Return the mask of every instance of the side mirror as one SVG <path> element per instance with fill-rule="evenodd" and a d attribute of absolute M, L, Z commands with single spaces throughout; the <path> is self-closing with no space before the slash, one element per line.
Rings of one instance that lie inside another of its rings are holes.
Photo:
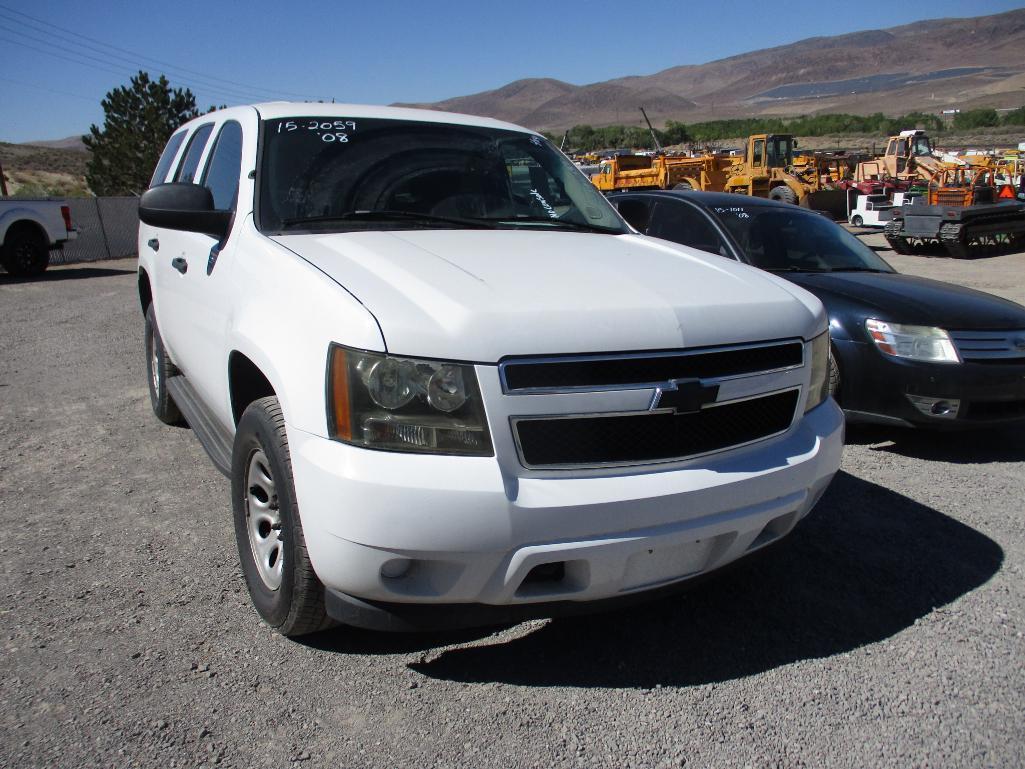
<path fill-rule="evenodd" d="M 201 185 L 186 183 L 166 183 L 149 189 L 140 198 L 139 217 L 142 222 L 156 227 L 201 233 L 222 240 L 226 237 L 232 218 L 232 211 L 215 210 L 211 190 Z"/>

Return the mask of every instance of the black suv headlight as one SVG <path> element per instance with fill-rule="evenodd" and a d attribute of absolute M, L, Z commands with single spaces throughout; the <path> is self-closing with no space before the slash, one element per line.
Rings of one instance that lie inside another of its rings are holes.
<path fill-rule="evenodd" d="M 474 368 L 470 365 L 401 357 L 360 351 L 333 344 L 329 349 L 327 368 L 327 413 L 329 437 L 361 447 L 394 451 L 479 456 L 491 456 L 493 451 L 482 400 Z"/>

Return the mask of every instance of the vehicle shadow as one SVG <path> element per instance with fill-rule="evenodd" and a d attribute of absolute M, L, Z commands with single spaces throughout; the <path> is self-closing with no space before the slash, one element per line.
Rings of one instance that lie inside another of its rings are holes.
<path fill-rule="evenodd" d="M 648 688 L 658 685 L 685 686 L 720 682 L 758 674 L 796 661 L 842 654 L 893 636 L 924 616 L 985 583 L 1002 566 L 1003 549 L 981 533 L 933 509 L 877 485 L 841 472 L 816 510 L 780 546 L 677 597 L 611 614 L 553 620 L 533 632 L 509 641 L 444 649 L 435 658 L 409 664 L 410 668 L 428 677 L 461 682 L 498 682 L 529 686 L 558 686 Z"/>
<path fill-rule="evenodd" d="M 0 270 L 0 285 L 7 284 L 36 283 L 83 279 L 85 278 L 106 277 L 131 274 L 135 274 L 135 270 L 128 270 L 109 268 L 85 267 L 58 269 L 52 269 L 35 276 L 13 276 Z"/>
<path fill-rule="evenodd" d="M 966 431 L 954 431 L 948 432 L 884 426 L 848 424 L 846 432 L 846 444 L 871 446 L 877 450 L 914 458 L 958 464 L 978 464 L 1019 461 L 1025 459 L 1025 432 L 1020 424 Z"/>

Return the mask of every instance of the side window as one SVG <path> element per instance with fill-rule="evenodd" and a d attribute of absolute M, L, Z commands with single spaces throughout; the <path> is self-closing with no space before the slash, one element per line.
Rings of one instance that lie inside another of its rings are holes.
<path fill-rule="evenodd" d="M 233 210 L 235 206 L 241 167 L 242 143 L 242 129 L 239 123 L 230 120 L 223 126 L 218 135 L 205 171 L 202 184 L 211 190 L 216 210 Z"/>
<path fill-rule="evenodd" d="M 171 165 L 186 135 L 186 131 L 180 131 L 170 137 L 159 159 L 149 184 L 149 188 L 155 186 L 164 182 Z"/>
<path fill-rule="evenodd" d="M 646 233 L 650 219 L 650 206 L 648 202 L 642 199 L 636 198 L 615 199 L 616 208 L 627 222 L 641 233 Z"/>
<path fill-rule="evenodd" d="M 755 166 L 759 166 L 763 164 L 764 150 L 764 140 L 756 140 L 754 143 L 752 164 Z"/>
<path fill-rule="evenodd" d="M 213 123 L 200 126 L 194 133 L 189 142 L 183 159 L 176 173 L 173 181 L 177 182 L 188 183 L 194 182 L 201 157 L 209 136 L 212 131 Z"/>
<path fill-rule="evenodd" d="M 706 215 L 698 209 L 686 203 L 670 201 L 660 201 L 653 212 L 647 234 L 689 246 L 704 251 L 722 256 L 728 256 L 729 252 L 723 239 Z"/>

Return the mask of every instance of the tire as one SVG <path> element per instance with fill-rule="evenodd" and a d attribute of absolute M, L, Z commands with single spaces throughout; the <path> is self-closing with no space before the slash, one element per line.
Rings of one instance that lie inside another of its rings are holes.
<path fill-rule="evenodd" d="M 231 473 L 233 517 L 237 544 L 242 570 L 254 607 L 265 622 L 283 635 L 293 637 L 322 630 L 336 624 L 326 615 L 323 586 L 317 577 L 309 559 L 294 491 L 289 450 L 281 408 L 276 397 L 270 396 L 255 401 L 246 408 L 238 425 L 233 449 Z"/>
<path fill-rule="evenodd" d="M 5 270 L 14 277 L 29 277 L 41 274 L 45 271 L 49 264 L 49 245 L 44 236 L 30 226 L 21 225 L 14 228 L 6 236 L 2 253 L 2 264 Z"/>
<path fill-rule="evenodd" d="M 794 205 L 798 205 L 798 198 L 796 193 L 789 187 L 785 185 L 780 185 L 770 190 L 769 199 Z"/>
<path fill-rule="evenodd" d="M 853 226 L 860 227 L 864 224 L 863 218 L 859 215 L 856 215 L 852 218 L 851 223 Z"/>
<path fill-rule="evenodd" d="M 839 401 L 841 382 L 841 377 L 839 368 L 832 350 L 830 350 L 829 359 L 829 393 L 835 400 Z"/>
<path fill-rule="evenodd" d="M 684 181 L 676 184 L 673 188 L 675 190 L 692 190 L 693 186 L 688 182 Z"/>
<path fill-rule="evenodd" d="M 184 424 L 183 416 L 167 390 L 167 380 L 173 374 L 174 368 L 168 358 L 157 327 L 152 305 L 150 305 L 145 314 L 145 345 L 148 388 L 153 412 L 161 422 L 170 425 L 179 425 Z"/>

